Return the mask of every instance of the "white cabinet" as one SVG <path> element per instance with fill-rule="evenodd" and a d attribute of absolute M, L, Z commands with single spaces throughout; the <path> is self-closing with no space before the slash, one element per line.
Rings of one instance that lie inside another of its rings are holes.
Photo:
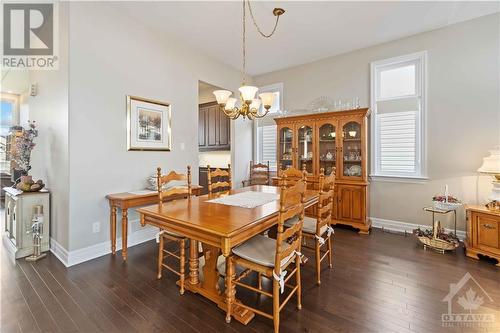
<path fill-rule="evenodd" d="M 3 240 L 4 244 L 15 259 L 25 257 L 33 253 L 33 239 L 31 231 L 33 212 L 33 207 L 37 205 L 43 206 L 44 221 L 42 239 L 42 245 L 41 252 L 49 251 L 50 225 L 50 194 L 48 191 L 32 192 L 23 192 L 6 186 L 5 191 L 5 220 Z"/>

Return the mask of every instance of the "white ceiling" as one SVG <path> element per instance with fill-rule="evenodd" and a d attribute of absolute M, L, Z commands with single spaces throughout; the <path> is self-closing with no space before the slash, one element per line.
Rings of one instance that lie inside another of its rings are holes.
<path fill-rule="evenodd" d="M 461 2 L 457 1 L 439 2 L 338 2 L 300 1 L 252 1 L 252 6 L 257 21 L 263 28 L 264 32 L 268 32 L 274 24 L 273 7 L 282 7 L 287 11 L 281 19 L 276 34 L 270 39 L 263 38 L 256 31 L 247 12 L 247 70 L 250 75 L 256 75 L 305 63 L 412 35 L 500 11 L 500 2 Z M 241 69 L 241 56 L 242 5 L 241 1 L 229 1 L 181 2 L 142 2 L 114 3 L 113 6 L 120 6 L 138 21 L 171 37 L 182 40 L 202 53 L 235 68 Z"/>

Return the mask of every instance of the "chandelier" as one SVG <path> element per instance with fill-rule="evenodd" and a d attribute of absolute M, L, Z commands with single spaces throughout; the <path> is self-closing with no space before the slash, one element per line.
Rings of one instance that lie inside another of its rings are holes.
<path fill-rule="evenodd" d="M 251 120 L 255 118 L 262 118 L 268 113 L 274 101 L 275 94 L 271 92 L 266 92 L 259 94 L 259 98 L 254 98 L 259 88 L 254 86 L 245 85 L 246 71 L 246 6 L 247 4 L 254 25 L 261 36 L 268 38 L 272 36 L 276 31 L 280 16 L 286 12 L 281 8 L 274 8 L 273 14 L 276 18 L 276 22 L 270 34 L 264 34 L 257 24 L 252 11 L 250 0 L 243 0 L 243 19 L 242 48 L 243 70 L 243 81 L 242 86 L 238 89 L 240 93 L 241 107 L 236 106 L 237 99 L 231 96 L 233 92 L 226 90 L 217 90 L 213 91 L 220 108 L 226 116 L 232 119 L 236 119 L 241 115 L 244 119 L 247 118 Z M 261 103 L 265 111 L 261 112 Z"/>

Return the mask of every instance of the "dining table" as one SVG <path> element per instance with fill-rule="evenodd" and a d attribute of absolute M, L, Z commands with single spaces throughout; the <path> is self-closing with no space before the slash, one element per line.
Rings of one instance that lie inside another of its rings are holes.
<path fill-rule="evenodd" d="M 141 226 L 150 225 L 182 235 L 190 240 L 189 245 L 188 275 L 185 289 L 203 296 L 214 302 L 218 306 L 225 311 L 227 302 L 233 303 L 235 299 L 235 291 L 233 286 L 228 287 L 227 280 L 236 273 L 226 271 L 226 287 L 224 292 L 220 291 L 219 282 L 220 276 L 217 267 L 218 259 L 221 254 L 226 258 L 230 256 L 233 248 L 253 237 L 262 233 L 277 224 L 280 206 L 279 201 L 280 187 L 262 185 L 255 185 L 219 193 L 211 194 L 152 205 L 138 209 Z M 261 205 L 251 208 L 211 202 L 215 199 L 225 196 L 231 196 L 245 192 L 257 192 L 269 194 L 275 194 L 274 199 Z M 250 310 L 234 305 L 232 311 L 232 317 L 246 326 L 256 314 Z M 306 190 L 304 197 L 304 206 L 308 208 L 318 203 L 318 192 L 314 190 Z M 199 245 L 201 241 L 203 251 L 204 263 L 200 273 L 200 264 Z"/>

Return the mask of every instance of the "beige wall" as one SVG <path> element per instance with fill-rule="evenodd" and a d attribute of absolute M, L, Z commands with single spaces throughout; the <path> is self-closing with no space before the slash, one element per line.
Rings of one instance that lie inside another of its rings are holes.
<path fill-rule="evenodd" d="M 187 163 L 196 168 L 198 164 L 198 79 L 236 91 L 241 79 L 241 73 L 203 56 L 175 40 L 168 40 L 162 35 L 130 19 L 117 2 L 107 3 L 70 2 L 70 41 L 70 169 L 71 173 L 70 212 L 70 234 L 69 251 L 99 244 L 109 249 L 104 243 L 109 240 L 109 206 L 104 196 L 109 193 L 141 189 L 145 187 L 147 178 L 159 166 L 167 170 L 185 171 Z M 172 152 L 154 152 L 126 151 L 126 101 L 124 97 L 128 94 L 169 102 L 172 106 Z M 242 172 L 251 158 L 251 147 L 232 150 L 231 157 L 235 171 L 234 176 L 236 185 L 247 175 Z M 237 142 L 235 136 L 251 136 L 251 123 L 239 120 L 232 123 L 232 143 Z M 132 232 L 140 229 L 137 215 L 132 210 L 129 214 Z M 101 232 L 92 234 L 93 222 L 101 222 Z M 194 168 L 193 181 L 197 183 L 198 173 Z"/>
<path fill-rule="evenodd" d="M 31 160 L 32 168 L 31 173 L 35 179 L 42 179 L 51 193 L 51 238 L 67 249 L 69 245 L 69 168 L 68 103 L 68 70 L 69 66 L 68 51 L 68 8 L 67 3 L 59 3 L 59 69 L 54 71 L 30 71 L 29 81 L 38 85 L 38 94 L 33 97 L 26 95 L 24 108 L 29 112 L 23 112 L 21 118 L 21 125 L 25 127 L 27 118 L 36 121 L 39 132 L 39 137 L 35 139 L 37 146 L 33 149 Z"/>
<path fill-rule="evenodd" d="M 445 184 L 449 184 L 451 193 L 468 203 L 485 202 L 491 188 L 490 178 L 478 175 L 476 171 L 490 148 L 500 143 L 499 66 L 500 14 L 495 14 L 429 32 L 280 71 L 254 77 L 254 83 L 259 86 L 284 82 L 284 108 L 289 110 L 306 108 L 308 103 L 319 96 L 328 96 L 335 99 L 350 99 L 360 97 L 362 106 L 369 106 L 369 62 L 425 50 L 428 51 L 427 159 L 429 180 L 424 183 L 392 182 L 372 181 L 370 189 L 370 217 L 419 224 L 430 224 L 431 218 L 422 212 L 422 207 L 429 205 L 434 194 L 442 192 Z M 463 212 L 459 213 L 459 228 L 463 230 L 464 226 Z"/>

